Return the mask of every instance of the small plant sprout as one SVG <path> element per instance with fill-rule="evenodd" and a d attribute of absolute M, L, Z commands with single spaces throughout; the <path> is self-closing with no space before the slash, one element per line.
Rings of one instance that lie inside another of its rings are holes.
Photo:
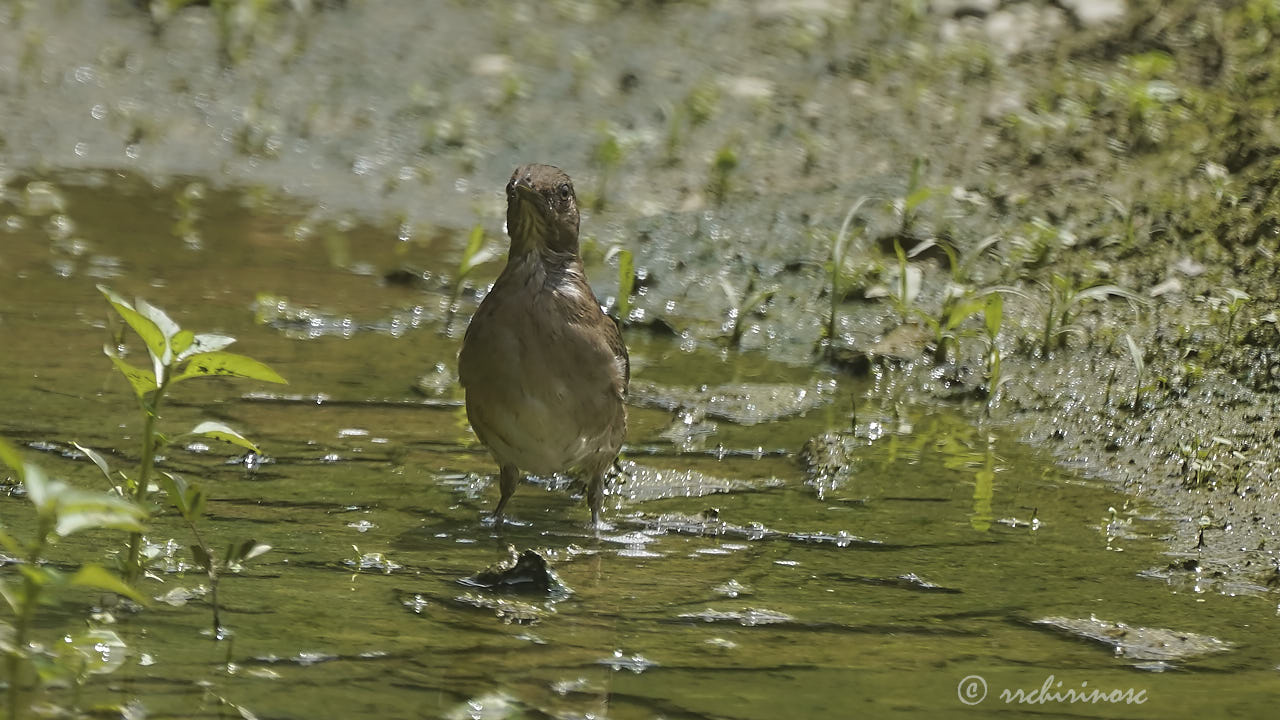
<path fill-rule="evenodd" d="M 938 363 L 946 362 L 962 336 L 974 334 L 962 330 L 962 325 L 970 318 L 984 312 L 985 301 L 965 288 L 952 284 L 948 284 L 938 316 L 934 317 L 921 310 L 915 310 L 915 314 L 927 325 L 934 334 L 934 360 Z"/>
<path fill-rule="evenodd" d="M 957 284 L 964 284 L 970 282 L 976 262 L 985 252 L 999 243 L 1002 238 L 998 235 L 991 235 L 970 247 L 963 249 L 959 248 L 954 241 L 944 238 L 932 238 L 925 240 L 914 246 L 908 256 L 913 258 L 934 247 L 941 249 L 947 257 L 952 281 Z"/>
<path fill-rule="evenodd" d="M 830 307 L 826 329 L 826 339 L 830 347 L 834 344 L 837 334 L 839 304 L 843 301 L 845 294 L 844 267 L 849 248 L 852 224 L 859 211 L 868 198 L 864 196 L 856 200 L 845 216 L 837 233 L 831 238 L 830 253 L 826 265 L 830 303 Z"/>
<path fill-rule="evenodd" d="M 634 291 L 636 279 L 634 256 L 630 250 L 616 245 L 606 255 L 605 262 L 611 261 L 614 257 L 618 257 L 618 269 L 617 273 L 618 291 L 616 302 L 617 319 L 620 325 L 625 326 L 629 324 L 631 319 L 631 297 Z"/>
<path fill-rule="evenodd" d="M 1135 411 L 1140 409 L 1141 405 L 1141 398 L 1144 387 L 1144 382 L 1147 368 L 1144 356 L 1141 350 L 1137 344 L 1129 334 L 1125 334 L 1126 345 L 1129 353 L 1130 358 L 1135 368 L 1137 377 L 1135 383 L 1134 395 L 1132 407 Z"/>
<path fill-rule="evenodd" d="M 921 173 L 926 161 L 921 157 L 916 157 L 913 162 L 905 194 L 889 202 L 890 209 L 899 219 L 899 228 L 897 233 L 899 237 L 911 237 L 918 217 L 918 210 L 923 204 L 935 195 L 941 192 L 949 192 L 949 188 L 921 186 Z"/>
<path fill-rule="evenodd" d="M 987 345 L 987 411 L 989 412 L 996 399 L 997 393 L 1006 379 L 1001 377 L 1001 355 L 997 341 L 1001 329 L 1003 317 L 1003 297 L 998 293 L 992 293 L 987 296 L 983 309 L 985 338 Z"/>
<path fill-rule="evenodd" d="M 682 109 L 692 127 L 698 127 L 708 122 L 717 112 L 721 97 L 720 87 L 713 81 L 707 80 L 700 83 L 693 87 L 685 98 L 682 104 Z"/>
<path fill-rule="evenodd" d="M 707 188 L 708 193 L 716 206 L 722 205 L 730 191 L 732 183 L 731 176 L 739 166 L 739 160 L 738 155 L 732 143 L 727 143 L 718 150 L 712 160 Z"/>
<path fill-rule="evenodd" d="M 615 171 L 621 166 L 624 154 L 616 133 L 607 125 L 602 125 L 598 133 L 598 139 L 591 151 L 590 162 L 596 169 L 599 175 L 599 180 L 595 195 L 591 204 L 592 209 L 598 212 L 604 208 L 607 202 L 608 189 L 609 183 Z"/>
<path fill-rule="evenodd" d="M 753 292 L 758 274 L 753 267 L 746 284 L 740 293 L 724 278 L 720 279 L 721 287 L 730 303 L 727 321 L 722 325 L 722 330 L 727 333 L 730 346 L 736 349 L 740 347 L 744 327 L 743 318 L 758 311 L 777 291 L 777 287 L 770 287 Z"/>
<path fill-rule="evenodd" d="M 470 231 L 467 242 L 455 273 L 455 279 L 451 305 L 455 303 L 460 292 L 463 282 L 471 272 L 480 266 L 496 259 L 498 253 L 492 248 L 485 245 L 486 235 L 482 224 L 477 224 Z"/>
<path fill-rule="evenodd" d="M 1226 315 L 1226 323 L 1223 335 L 1223 343 L 1228 346 L 1234 343 L 1234 329 L 1237 316 L 1243 307 L 1253 299 L 1245 292 L 1236 288 L 1227 288 L 1223 290 L 1224 296 L 1218 300 Z"/>
<path fill-rule="evenodd" d="M 142 444 L 139 469 L 134 477 L 124 476 L 124 493 L 140 506 L 149 508 L 156 457 L 165 441 L 157 427 L 166 393 L 172 386 L 195 378 L 216 377 L 249 379 L 273 383 L 286 383 L 284 379 L 265 364 L 251 358 L 225 351 L 235 340 L 227 335 L 197 334 L 182 329 L 162 310 L 139 298 L 131 304 L 106 287 L 97 286 L 124 322 L 143 340 L 151 361 L 151 368 L 135 366 L 126 361 L 120 346 L 107 346 L 103 350 L 132 387 L 143 417 Z M 264 547 L 251 540 L 232 542 L 221 564 L 212 561 L 213 555 L 194 524 L 203 509 L 205 495 L 199 484 L 162 471 L 158 482 L 167 492 L 168 498 L 190 527 L 197 543 L 191 547 L 194 561 L 210 577 L 216 637 L 220 635 L 217 595 L 218 572 L 266 551 Z M 219 422 L 201 422 L 187 434 L 230 443 L 256 454 L 260 452 L 257 446 L 234 429 Z M 142 573 L 141 556 L 143 538 L 140 529 L 132 532 L 124 568 L 127 577 L 133 581 Z M 113 484 L 113 479 L 101 457 L 94 454 L 89 456 Z"/>
<path fill-rule="evenodd" d="M 1066 334 L 1080 331 L 1073 323 L 1075 317 L 1084 302 L 1102 300 L 1110 296 L 1122 298 L 1137 306 L 1145 306 L 1147 301 L 1132 291 L 1113 285 L 1078 285 L 1070 276 L 1053 273 L 1046 287 L 1049 297 L 1046 307 L 1044 327 L 1042 335 L 1041 350 L 1042 357 L 1048 358 L 1052 350 L 1064 346 Z"/>
<path fill-rule="evenodd" d="M 904 321 L 912 314 L 912 307 L 915 299 L 918 295 L 922 284 L 923 276 L 921 269 L 910 263 L 908 259 L 908 254 L 902 246 L 900 236 L 894 236 L 893 242 L 898 272 L 896 280 L 897 290 L 891 295 L 891 299 Z"/>
<path fill-rule="evenodd" d="M 0 551 L 12 558 L 21 579 L 17 582 L 0 578 L 0 596 L 14 615 L 13 626 L 0 621 L 0 652 L 6 660 L 7 717 L 18 720 L 27 708 L 23 701 L 24 691 L 51 677 L 69 676 L 81 683 L 86 674 L 109 672 L 116 667 L 103 664 L 92 665 L 92 652 L 75 661 L 50 653 L 44 645 L 32 641 L 38 607 L 63 588 L 88 588 L 108 591 L 144 604 L 146 599 L 115 574 L 97 564 L 84 564 L 72 573 L 59 568 L 46 553 L 61 538 L 86 530 L 114 530 L 140 534 L 146 514 L 138 505 L 114 493 L 90 492 L 47 477 L 38 465 L 23 462 L 16 448 L 0 439 L 0 466 L 6 466 L 22 484 L 35 514 L 35 531 L 25 540 L 0 527 Z M 69 641 L 75 649 L 99 644 L 123 650 L 124 644 L 114 632 L 92 629 Z"/>
<path fill-rule="evenodd" d="M 473 227 L 468 236 L 468 240 L 454 275 L 453 286 L 448 308 L 448 315 L 451 320 L 456 310 L 458 300 L 466 278 L 473 271 L 480 266 L 496 259 L 498 252 L 485 244 L 486 235 L 482 224 L 478 224 Z M 449 322 L 446 327 L 453 323 Z"/>

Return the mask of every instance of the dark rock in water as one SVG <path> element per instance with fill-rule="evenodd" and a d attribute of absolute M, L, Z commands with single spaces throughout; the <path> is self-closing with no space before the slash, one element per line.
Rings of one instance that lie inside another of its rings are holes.
<path fill-rule="evenodd" d="M 1133 627 L 1119 622 L 1111 622 L 1094 618 L 1070 618 L 1055 616 L 1034 620 L 1034 624 L 1049 627 L 1066 633 L 1098 642 L 1112 647 L 1117 655 L 1134 660 L 1149 661 L 1176 661 L 1231 649 L 1231 643 L 1209 636 L 1158 628 Z"/>
<path fill-rule="evenodd" d="M 513 546 L 509 547 L 510 557 L 506 560 L 496 563 L 472 576 L 458 580 L 461 584 L 474 587 L 517 592 L 563 594 L 569 591 L 549 565 L 544 557 L 532 549 L 527 549 L 518 554 Z"/>

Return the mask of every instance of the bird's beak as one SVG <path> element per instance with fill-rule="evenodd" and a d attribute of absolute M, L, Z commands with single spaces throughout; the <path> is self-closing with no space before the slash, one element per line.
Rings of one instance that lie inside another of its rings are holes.
<path fill-rule="evenodd" d="M 517 180 L 514 187 L 516 196 L 520 201 L 522 205 L 530 206 L 530 209 L 537 209 L 540 214 L 546 210 L 546 203 L 544 199 L 531 185 L 527 178 L 522 178 Z"/>

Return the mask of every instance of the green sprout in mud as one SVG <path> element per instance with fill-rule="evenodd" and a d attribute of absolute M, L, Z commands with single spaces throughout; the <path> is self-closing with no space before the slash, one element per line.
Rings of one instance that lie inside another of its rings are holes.
<path fill-rule="evenodd" d="M 1147 365 L 1142 351 L 1129 333 L 1124 335 L 1130 358 L 1135 368 L 1136 378 L 1132 406 L 1134 410 L 1140 409 L 1147 369 Z"/>
<path fill-rule="evenodd" d="M 713 81 L 708 80 L 700 83 L 692 88 L 685 98 L 681 107 L 691 126 L 696 128 L 710 121 L 717 111 L 720 103 L 721 93 L 718 85 Z"/>
<path fill-rule="evenodd" d="M 718 150 L 712 160 L 707 188 L 708 193 L 716 206 L 722 205 L 732 187 L 732 176 L 739 166 L 739 160 L 738 155 L 732 143 L 727 143 Z"/>
<path fill-rule="evenodd" d="M 899 313 L 905 321 L 911 313 L 911 307 L 919 288 L 919 270 L 911 266 L 908 259 L 908 254 L 902 245 L 900 236 L 894 236 L 893 245 L 898 268 L 897 282 L 898 286 L 895 293 L 890 296 Z"/>
<path fill-rule="evenodd" d="M 622 164 L 624 153 L 616 133 L 611 130 L 608 126 L 604 124 L 599 131 L 597 140 L 591 149 L 590 158 L 591 165 L 596 168 L 599 175 L 599 180 L 595 195 L 591 203 L 591 208 L 597 212 L 603 209 L 607 203 L 608 187 L 613 175 Z"/>
<path fill-rule="evenodd" d="M 758 272 L 753 265 L 747 281 L 741 292 L 734 288 L 725 278 L 721 278 L 720 283 L 730 306 L 726 321 L 722 327 L 727 336 L 730 347 L 736 349 L 740 347 L 744 326 L 743 319 L 748 316 L 757 312 L 777 291 L 777 287 L 768 287 L 756 291 L 755 287 L 758 277 Z"/>
<path fill-rule="evenodd" d="M 630 323 L 631 315 L 631 297 L 634 291 L 636 278 L 634 255 L 630 250 L 620 247 L 613 247 L 606 255 L 606 262 L 611 261 L 614 257 L 618 257 L 618 269 L 617 273 L 618 289 L 616 304 L 617 320 L 620 325 L 625 326 Z"/>
<path fill-rule="evenodd" d="M 13 614 L 13 625 L 0 621 L 0 654 L 5 658 L 7 718 L 18 720 L 28 708 L 24 701 L 25 692 L 52 678 L 70 679 L 79 687 L 89 675 L 112 671 L 116 666 L 104 660 L 102 652 L 94 652 L 95 646 L 109 648 L 118 656 L 125 645 L 113 631 L 91 628 L 59 643 L 41 644 L 32 640 L 39 606 L 50 603 L 53 595 L 66 588 L 101 589 L 145 604 L 145 598 L 114 573 L 96 564 L 84 564 L 72 573 L 62 569 L 49 556 L 50 548 L 60 539 L 82 531 L 108 530 L 141 533 L 146 513 L 141 507 L 119 494 L 87 491 L 47 477 L 40 466 L 22 461 L 17 449 L 0 439 L 0 467 L 6 466 L 22 484 L 35 516 L 35 531 L 24 540 L 0 525 L 0 550 L 10 557 L 20 579 L 0 578 L 0 595 Z"/>
<path fill-rule="evenodd" d="M 1113 285 L 1081 285 L 1068 275 L 1053 273 L 1046 287 L 1048 294 L 1040 348 L 1042 357 L 1048 358 L 1054 349 L 1059 349 L 1065 346 L 1066 335 L 1072 332 L 1080 332 L 1073 322 L 1084 303 L 1114 297 L 1124 298 L 1134 305 L 1147 305 L 1146 300 L 1132 291 Z"/>
<path fill-rule="evenodd" d="M 1244 291 L 1234 288 L 1227 288 L 1223 291 L 1224 296 L 1218 300 L 1226 318 L 1225 327 L 1223 333 L 1223 343 L 1228 346 L 1234 344 L 1234 329 L 1237 316 L 1243 308 L 1252 298 Z"/>
<path fill-rule="evenodd" d="M 476 268 L 497 258 L 499 253 L 485 244 L 486 235 L 482 225 L 476 224 L 468 235 L 468 240 L 454 274 L 453 285 L 448 307 L 448 316 L 451 321 L 457 307 L 457 303 L 466 279 Z M 446 327 L 452 324 L 448 321 Z"/>
<path fill-rule="evenodd" d="M 991 293 L 986 299 L 983 310 L 985 339 L 987 344 L 987 385 L 986 389 L 987 399 L 987 411 L 989 412 L 996 399 L 998 391 L 1006 379 L 1001 376 L 1001 356 L 999 347 L 997 343 L 1003 320 L 1003 297 L 998 293 Z"/>
<path fill-rule="evenodd" d="M 853 223 L 861 208 L 869 198 L 864 196 L 858 199 L 846 214 L 839 229 L 831 239 L 828 259 L 825 265 L 828 277 L 827 286 L 830 305 L 825 334 L 829 349 L 833 347 L 837 337 L 839 305 L 844 299 L 846 291 L 844 266 L 849 249 Z"/>
<path fill-rule="evenodd" d="M 197 334 L 180 328 L 164 311 L 139 298 L 132 304 L 104 286 L 97 287 L 127 326 L 144 342 L 151 367 L 139 367 L 126 361 L 121 344 L 103 348 L 113 365 L 127 379 L 136 397 L 143 422 L 140 467 L 134 476 L 119 474 L 124 481 L 117 491 L 141 507 L 151 507 L 152 484 L 157 454 L 168 441 L 157 428 L 166 394 L 175 385 L 192 379 L 214 377 L 249 379 L 274 383 L 286 383 L 281 376 L 260 361 L 223 350 L 236 341 L 232 337 L 215 334 Z M 220 575 L 270 548 L 250 540 L 232 542 L 218 559 L 200 533 L 197 523 L 203 512 L 206 496 L 201 486 L 174 473 L 160 471 L 155 480 L 166 492 L 169 500 L 187 524 L 195 541 L 191 548 L 193 560 L 209 577 L 214 637 L 222 637 L 217 590 Z M 259 454 L 258 446 L 233 429 L 219 422 L 205 421 L 186 434 L 226 442 Z M 130 582 L 142 575 L 143 536 L 140 528 L 131 533 L 123 569 Z M 103 458 L 92 451 L 82 448 L 112 484 L 116 482 Z"/>
<path fill-rule="evenodd" d="M 1218 439 L 1229 445 L 1229 441 L 1219 438 L 1215 438 L 1206 443 L 1203 437 L 1196 437 L 1194 445 L 1184 444 L 1178 446 L 1178 453 L 1183 459 L 1183 472 L 1186 476 L 1184 484 L 1193 487 L 1211 485 L 1215 483 L 1215 471 L 1219 464 L 1214 457 L 1214 449 Z"/>
<path fill-rule="evenodd" d="M 916 245 L 910 253 L 901 252 L 901 243 L 895 237 L 895 251 L 898 256 L 900 278 L 910 276 L 907 260 L 935 247 L 941 249 L 948 259 L 950 278 L 938 314 L 932 315 L 910 305 L 916 290 L 900 279 L 899 296 L 894 298 L 904 316 L 910 313 L 917 315 L 934 333 L 935 362 L 944 362 L 954 355 L 962 338 L 979 334 L 962 328 L 965 322 L 979 314 L 983 316 L 988 348 L 988 374 L 991 379 L 988 389 L 988 396 L 993 398 L 1000 382 L 999 370 L 1000 357 L 995 342 L 1003 317 L 1003 293 L 1026 298 L 1025 294 L 1011 286 L 991 286 L 976 288 L 972 285 L 975 264 L 980 257 L 1000 241 L 1000 236 L 992 235 L 966 248 L 960 248 L 953 239 L 941 237 L 928 239 Z"/>
<path fill-rule="evenodd" d="M 984 313 L 987 306 L 986 299 L 963 287 L 951 285 L 946 292 L 938 315 L 934 317 L 922 311 L 916 311 L 917 316 L 928 326 L 934 336 L 934 361 L 938 363 L 946 362 L 952 356 L 961 338 L 973 334 L 962 327 L 965 322 L 980 313 Z"/>
<path fill-rule="evenodd" d="M 897 234 L 899 238 L 911 237 L 915 228 L 921 206 L 930 199 L 941 192 L 945 192 L 947 188 L 925 186 L 921 185 L 921 174 L 926 161 L 922 158 L 918 157 L 914 159 L 906 190 L 903 196 L 894 199 L 889 202 L 889 208 L 898 217 L 899 223 Z"/>
<path fill-rule="evenodd" d="M 1120 217 L 1123 234 L 1120 243 L 1120 251 L 1127 252 L 1136 247 L 1138 238 L 1137 228 L 1136 209 L 1134 204 L 1125 204 L 1118 199 L 1109 195 L 1104 198 Z"/>

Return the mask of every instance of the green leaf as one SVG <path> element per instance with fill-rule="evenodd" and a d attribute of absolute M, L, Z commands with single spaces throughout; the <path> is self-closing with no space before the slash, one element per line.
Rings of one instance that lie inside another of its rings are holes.
<path fill-rule="evenodd" d="M 161 309 L 152 305 L 142 298 L 137 298 L 135 302 L 135 309 L 154 323 L 161 332 L 166 341 L 166 346 L 169 346 L 168 341 L 174 338 L 181 330 L 180 326 L 174 321 Z"/>
<path fill-rule="evenodd" d="M 183 477 L 166 472 L 162 472 L 160 481 L 169 497 L 170 501 L 185 519 L 192 522 L 199 518 L 203 511 L 207 496 L 198 483 L 188 483 Z"/>
<path fill-rule="evenodd" d="M 270 551 L 272 546 L 252 540 L 249 540 L 242 544 L 240 553 L 241 559 L 241 563 L 253 559 Z"/>
<path fill-rule="evenodd" d="M 719 279 L 720 286 L 731 306 L 737 309 L 740 299 L 739 294 L 737 291 L 727 279 L 723 277 Z"/>
<path fill-rule="evenodd" d="M 1125 334 L 1125 338 L 1131 359 L 1140 377 L 1145 372 L 1145 362 L 1142 353 L 1137 344 L 1129 334 Z"/>
<path fill-rule="evenodd" d="M 73 586 L 93 588 L 115 593 L 129 598 L 141 604 L 147 604 L 147 599 L 137 591 L 111 572 L 98 565 L 90 563 L 82 566 L 71 578 L 69 583 Z"/>
<path fill-rule="evenodd" d="M 476 224 L 469 234 L 467 245 L 464 252 L 463 260 L 465 264 L 466 259 L 472 257 L 483 245 L 485 235 L 483 226 L 480 224 Z"/>
<path fill-rule="evenodd" d="M 246 562 L 269 551 L 272 547 L 250 539 L 238 543 L 234 542 L 228 545 L 224 555 L 224 565 L 229 566 Z"/>
<path fill-rule="evenodd" d="M 483 248 L 485 237 L 483 225 L 477 224 L 468 235 L 468 242 L 458 268 L 458 283 L 477 267 L 493 259 L 498 254 L 490 249 Z"/>
<path fill-rule="evenodd" d="M 175 377 L 175 381 L 204 376 L 239 377 L 274 383 L 287 384 L 286 380 L 265 364 L 246 356 L 218 351 L 191 355 L 181 374 Z"/>
<path fill-rule="evenodd" d="M 950 315 L 947 319 L 946 326 L 946 330 L 953 330 L 961 325 L 968 319 L 984 309 L 984 302 L 978 299 L 970 299 L 955 304 Z"/>
<path fill-rule="evenodd" d="M 916 208 L 931 197 L 935 191 L 933 188 L 924 187 L 916 190 L 905 197 L 903 202 L 904 208 L 904 214 L 909 214 Z"/>
<path fill-rule="evenodd" d="M 237 341 L 234 337 L 209 333 L 196 334 L 191 344 L 180 351 L 175 347 L 174 352 L 178 353 L 175 362 L 180 362 L 193 355 L 221 350 Z"/>
<path fill-rule="evenodd" d="M 15 447 L 0 437 L 0 461 L 13 470 L 19 480 L 22 481 L 25 470 L 23 461 L 19 452 Z"/>
<path fill-rule="evenodd" d="M 213 563 L 208 551 L 202 545 L 192 545 L 190 548 L 194 562 L 207 572 L 211 571 Z"/>
<path fill-rule="evenodd" d="M 136 395 L 140 399 L 150 392 L 156 390 L 158 386 L 154 373 L 149 370 L 133 366 L 122 359 L 108 346 L 104 346 L 104 352 L 111 360 L 115 366 L 126 378 L 130 383 Z"/>
<path fill-rule="evenodd" d="M 33 464 L 26 464 L 23 484 L 29 498 L 36 508 L 38 514 L 43 515 L 53 510 L 53 498 L 65 484 L 55 481 L 50 481 L 40 467 Z"/>
<path fill-rule="evenodd" d="M 0 548 L 9 554 L 17 556 L 22 554 L 22 549 L 20 543 L 12 536 L 0 529 Z"/>
<path fill-rule="evenodd" d="M 635 268 L 634 255 L 630 250 L 625 250 L 620 253 L 619 264 L 619 295 L 629 297 L 633 292 L 635 280 Z"/>
<path fill-rule="evenodd" d="M 19 614 L 21 607 L 22 601 L 16 588 L 0 579 L 0 595 L 10 607 L 15 615 Z M 3 638 L 0 636 L 0 651 L 7 652 L 10 650 L 4 646 Z"/>
<path fill-rule="evenodd" d="M 170 348 L 175 357 L 182 358 L 182 353 L 188 350 L 195 340 L 195 334 L 188 330 L 181 330 L 170 339 Z"/>
<path fill-rule="evenodd" d="M 467 276 L 473 270 L 477 267 L 494 260 L 499 253 L 489 248 L 484 248 L 472 255 L 463 262 L 459 270 L 459 280 Z"/>
<path fill-rule="evenodd" d="M 35 566 L 28 564 L 24 564 L 17 567 L 19 573 L 28 581 L 34 585 L 41 588 L 51 585 L 56 586 L 62 583 L 65 578 L 59 571 L 47 566 Z"/>
<path fill-rule="evenodd" d="M 84 454 L 97 466 L 108 481 L 113 483 L 108 465 L 104 458 L 98 453 L 90 448 L 81 445 L 73 441 L 72 445 Z"/>
<path fill-rule="evenodd" d="M 1099 285 L 1080 290 L 1072 298 L 1072 304 L 1088 300 L 1100 300 L 1110 295 L 1122 298 L 1139 305 L 1145 305 L 1149 302 L 1138 294 L 1126 289 L 1112 285 Z"/>
<path fill-rule="evenodd" d="M 242 447 L 255 453 L 262 454 L 255 444 L 227 425 L 213 421 L 205 421 L 194 427 L 190 434 L 208 437 Z"/>
<path fill-rule="evenodd" d="M 78 675 L 108 674 L 120 668 L 127 659 L 127 646 L 116 632 L 103 629 L 90 629 L 74 636 L 68 636 L 57 646 L 55 663 L 70 668 L 75 668 Z"/>
<path fill-rule="evenodd" d="M 1003 297 L 998 293 L 993 293 L 987 296 L 984 311 L 984 317 L 986 329 L 989 338 L 993 340 L 997 337 L 1001 329 L 1003 312 Z"/>
<path fill-rule="evenodd" d="M 741 315 L 747 315 L 756 311 L 758 307 L 772 297 L 777 291 L 777 287 L 772 287 L 760 291 L 751 296 L 744 301 L 740 310 Z"/>
<path fill-rule="evenodd" d="M 146 516 L 146 511 L 129 501 L 116 495 L 82 490 L 58 482 L 56 504 L 56 519 L 55 532 L 62 538 L 85 529 L 113 529 L 131 532 L 141 532 L 144 528 L 143 521 Z"/>
<path fill-rule="evenodd" d="M 158 360 L 164 358 L 167 345 L 166 336 L 153 320 L 135 310 L 133 306 L 111 290 L 101 285 L 97 285 L 98 290 L 105 296 L 116 311 L 143 341 L 153 357 Z"/>

